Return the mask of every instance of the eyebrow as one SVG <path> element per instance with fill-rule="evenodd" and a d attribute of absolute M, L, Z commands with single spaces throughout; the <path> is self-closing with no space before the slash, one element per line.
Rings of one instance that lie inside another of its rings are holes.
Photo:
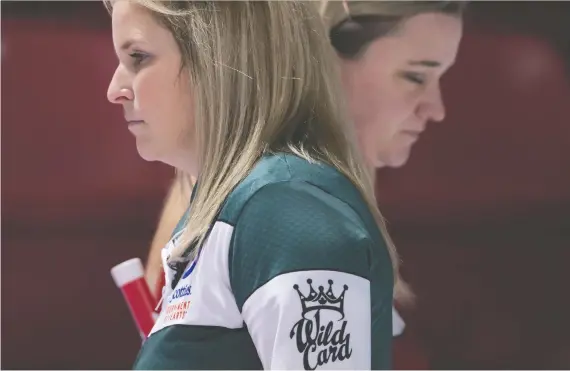
<path fill-rule="evenodd" d="M 441 63 L 437 61 L 429 60 L 412 60 L 407 62 L 413 66 L 420 66 L 433 68 L 442 66 L 441 65 Z"/>
<path fill-rule="evenodd" d="M 127 40 L 121 45 L 120 50 L 127 50 L 136 42 L 133 40 Z"/>

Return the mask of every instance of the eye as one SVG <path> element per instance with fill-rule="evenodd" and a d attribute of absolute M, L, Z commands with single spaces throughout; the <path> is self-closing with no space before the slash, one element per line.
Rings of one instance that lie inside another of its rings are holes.
<path fill-rule="evenodd" d="M 149 56 L 144 53 L 140 52 L 133 52 L 129 54 L 133 62 L 133 66 L 135 67 L 139 67 L 148 57 Z"/>
<path fill-rule="evenodd" d="M 426 79 L 424 75 L 420 73 L 412 72 L 403 72 L 402 77 L 411 82 L 418 85 L 424 85 L 426 81 Z"/>

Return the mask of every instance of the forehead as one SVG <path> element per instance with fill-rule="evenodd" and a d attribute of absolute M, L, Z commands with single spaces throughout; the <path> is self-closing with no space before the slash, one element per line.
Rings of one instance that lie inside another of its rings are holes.
<path fill-rule="evenodd" d="M 113 40 L 117 48 L 121 47 L 126 43 L 147 43 L 160 45 L 161 43 L 165 42 L 169 35 L 168 31 L 159 25 L 149 12 L 138 5 L 128 0 L 119 0 L 114 2 L 112 12 L 112 24 Z"/>
<path fill-rule="evenodd" d="M 383 50 L 385 55 L 390 56 L 395 59 L 421 59 L 439 61 L 445 67 L 454 63 L 459 45 L 462 35 L 462 22 L 460 18 L 450 15 L 438 13 L 426 13 L 413 16 L 401 24 L 396 32 L 391 36 L 379 39 L 378 47 Z"/>

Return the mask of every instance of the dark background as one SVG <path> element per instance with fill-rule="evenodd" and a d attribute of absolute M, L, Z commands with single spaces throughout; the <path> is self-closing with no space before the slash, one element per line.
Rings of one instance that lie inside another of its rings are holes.
<path fill-rule="evenodd" d="M 416 147 L 407 167 L 380 171 L 378 181 L 379 203 L 404 259 L 403 273 L 418 295 L 416 308 L 404 310 L 409 331 L 427 354 L 432 368 L 525 369 L 570 368 L 570 110 L 570 2 L 475 2 L 470 5 L 464 40 L 456 64 L 443 81 L 448 116 L 443 124 L 433 124 Z M 106 88 L 116 65 L 111 38 L 109 17 L 100 2 L 2 2 L 2 166 L 1 357 L 3 369 L 129 369 L 141 343 L 123 299 L 108 274 L 111 266 L 134 256 L 145 258 L 172 171 L 164 165 L 144 162 L 137 155 L 134 142 L 123 123 L 121 111 L 106 101 Z"/>

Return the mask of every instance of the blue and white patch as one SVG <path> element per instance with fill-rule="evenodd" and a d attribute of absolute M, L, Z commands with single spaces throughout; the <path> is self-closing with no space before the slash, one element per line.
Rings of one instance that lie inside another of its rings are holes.
<path fill-rule="evenodd" d="M 216 222 L 210 234 L 194 260 L 188 264 L 175 287 L 171 289 L 172 280 L 176 271 L 169 268 L 170 278 L 167 274 L 166 289 L 161 312 L 150 335 L 164 328 L 175 325 L 195 325 L 224 327 L 234 329 L 243 327 L 243 321 L 230 287 L 228 263 L 228 253 L 233 231 L 233 226 L 220 222 Z M 163 250 L 163 262 L 167 257 L 179 235 L 176 235 L 170 243 Z"/>

